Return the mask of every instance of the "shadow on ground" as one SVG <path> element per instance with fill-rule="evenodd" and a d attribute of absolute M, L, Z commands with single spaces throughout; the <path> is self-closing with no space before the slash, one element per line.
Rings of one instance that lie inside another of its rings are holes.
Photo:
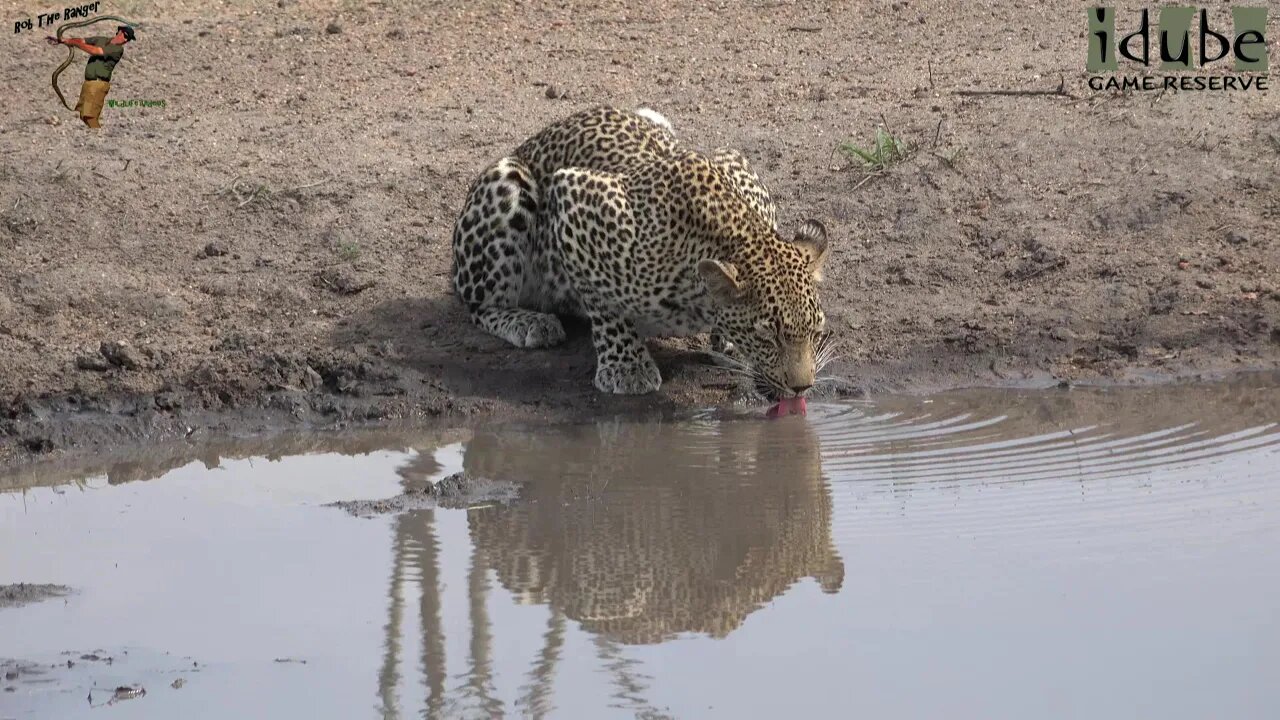
<path fill-rule="evenodd" d="M 566 319 L 567 342 L 555 348 L 528 350 L 513 347 L 473 325 L 461 305 L 451 297 L 402 299 L 381 303 L 371 309 L 345 318 L 332 337 L 336 348 L 363 345 L 384 349 L 384 361 L 423 375 L 443 385 L 453 396 L 487 398 L 511 404 L 577 409 L 608 414 L 613 412 L 671 414 L 689 411 L 691 399 L 695 403 L 720 402 L 737 386 L 698 351 L 700 338 L 653 341 L 649 344 L 665 382 L 660 392 L 643 396 L 610 396 L 597 392 L 593 385 L 595 360 L 586 321 Z"/>

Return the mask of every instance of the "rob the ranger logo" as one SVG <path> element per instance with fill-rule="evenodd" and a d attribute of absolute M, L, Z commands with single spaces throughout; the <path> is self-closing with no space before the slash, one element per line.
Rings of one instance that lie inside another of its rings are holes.
<path fill-rule="evenodd" d="M 1159 9 L 1158 27 L 1152 28 L 1149 10 L 1141 10 L 1137 17 L 1137 28 L 1122 36 L 1117 34 L 1115 8 L 1095 7 L 1088 9 L 1088 45 L 1087 70 L 1091 73 L 1112 73 L 1120 69 L 1122 59 L 1149 69 L 1154 64 L 1161 73 L 1184 73 L 1195 70 L 1209 70 L 1211 65 L 1230 58 L 1232 65 L 1222 63 L 1221 67 L 1258 75 L 1230 75 L 1220 76 L 1190 75 L 1155 77 L 1148 75 L 1109 78 L 1091 77 L 1088 82 L 1093 89 L 1125 89 L 1142 90 L 1167 89 L 1198 90 L 1267 89 L 1268 53 L 1266 34 L 1267 7 L 1231 7 L 1231 29 L 1227 29 L 1225 18 L 1218 18 L 1216 26 L 1206 9 L 1170 6 Z M 1198 16 L 1197 28 L 1191 27 Z"/>

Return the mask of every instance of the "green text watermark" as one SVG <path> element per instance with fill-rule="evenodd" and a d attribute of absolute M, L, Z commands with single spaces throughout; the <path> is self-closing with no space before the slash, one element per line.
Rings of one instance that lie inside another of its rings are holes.
<path fill-rule="evenodd" d="M 121 108 L 140 107 L 144 108 L 157 107 L 162 108 L 166 106 L 166 101 L 162 99 L 160 100 L 143 100 L 135 99 L 119 100 L 107 99 L 107 106 L 113 108 Z"/>

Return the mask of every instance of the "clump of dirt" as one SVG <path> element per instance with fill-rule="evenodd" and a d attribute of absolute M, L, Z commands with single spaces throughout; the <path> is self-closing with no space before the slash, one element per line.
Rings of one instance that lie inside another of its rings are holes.
<path fill-rule="evenodd" d="M 340 501 L 330 505 L 344 509 L 354 515 L 363 517 L 398 513 L 416 510 L 437 508 L 452 509 L 464 509 L 480 505 L 495 503 L 507 504 L 517 499 L 520 493 L 520 486 L 513 482 L 488 479 L 458 472 L 420 489 L 411 488 L 396 497 L 377 500 Z"/>
<path fill-rule="evenodd" d="M 65 596 L 71 592 L 70 587 L 54 584 L 37 584 L 19 583 L 17 584 L 0 585 L 0 608 L 11 608 L 38 602 L 52 598 Z"/>

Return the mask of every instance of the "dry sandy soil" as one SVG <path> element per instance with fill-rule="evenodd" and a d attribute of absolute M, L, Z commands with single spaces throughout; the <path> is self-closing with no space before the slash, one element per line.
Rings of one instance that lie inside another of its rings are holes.
<path fill-rule="evenodd" d="M 102 131 L 90 133 L 55 101 L 48 78 L 65 51 L 44 45 L 40 30 L 6 36 L 6 98 L 0 116 L 0 461 L 188 434 L 440 417 L 452 423 L 517 417 L 570 418 L 602 413 L 664 413 L 731 400 L 734 386 L 686 343 L 654 342 L 667 385 L 655 397 L 599 397 L 591 387 L 593 359 L 582 327 L 562 349 L 518 352 L 471 327 L 449 291 L 449 229 L 473 174 L 551 120 L 590 105 L 654 106 L 695 146 L 736 145 L 751 158 L 779 201 L 784 230 L 811 216 L 824 220 L 836 239 L 823 300 L 847 351 L 836 368 L 852 392 L 914 391 L 960 385 L 1174 377 L 1280 366 L 1280 107 L 1270 92 L 1097 93 L 1086 86 L 1084 9 L 1073 3 L 931 0 L 819 3 L 461 3 L 260 1 L 211 3 L 132 1 L 103 6 L 142 25 L 114 77 L 112 99 L 164 100 L 164 107 L 107 108 Z M 871 177 L 835 150 L 845 139 L 867 144 L 880 125 L 917 147 L 908 158 Z M 52 8 L 5 1 L 0 15 L 9 22 Z M 990 89 L 1055 90 L 1061 94 L 965 94 Z M 63 75 L 64 93 L 77 94 L 78 65 Z"/>

